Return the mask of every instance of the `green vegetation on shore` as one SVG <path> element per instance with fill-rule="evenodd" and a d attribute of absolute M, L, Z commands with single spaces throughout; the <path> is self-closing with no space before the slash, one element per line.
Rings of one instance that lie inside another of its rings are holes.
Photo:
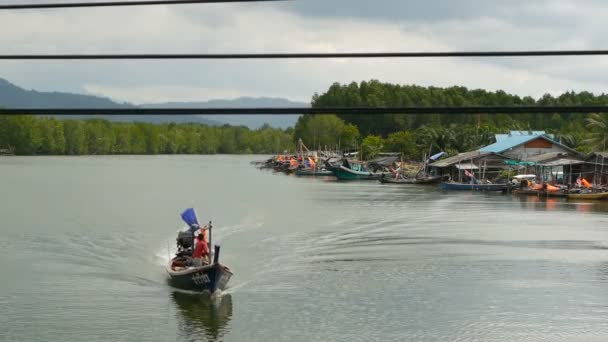
<path fill-rule="evenodd" d="M 406 158 L 419 159 L 431 148 L 433 152 L 445 151 L 449 154 L 473 150 L 494 142 L 494 135 L 512 130 L 543 130 L 554 135 L 555 139 L 565 145 L 583 152 L 605 150 L 608 130 L 608 118 L 605 114 L 556 113 L 552 114 L 423 114 L 337 115 L 302 115 L 293 129 L 282 130 L 266 126 L 256 130 L 240 126 L 209 126 L 201 124 L 184 124 L 118 123 L 100 119 L 80 120 L 59 120 L 52 118 L 28 116 L 0 116 L 0 148 L 11 147 L 16 154 L 25 155 L 140 154 L 217 154 L 276 153 L 294 149 L 295 144 L 300 137 L 310 149 L 322 148 L 350 150 L 361 149 L 365 158 L 369 158 L 383 151 L 402 152 Z M 444 88 L 394 85 L 373 80 L 345 85 L 335 83 L 324 94 L 314 94 L 312 101 L 312 107 L 436 106 L 601 105 L 608 103 L 608 94 L 595 95 L 588 92 L 569 92 L 556 97 L 547 94 L 539 99 L 508 94 L 503 91 L 470 90 L 463 87 Z"/>
<path fill-rule="evenodd" d="M 254 130 L 239 126 L 208 126 L 200 124 L 174 124 L 126 123 L 112 122 L 101 119 L 79 120 L 58 120 L 53 118 L 22 115 L 23 116 L 0 116 L 0 148 L 11 148 L 17 155 L 76 155 L 99 154 L 219 154 L 276 153 L 293 146 L 292 130 L 284 130 L 266 127 Z"/>
<path fill-rule="evenodd" d="M 452 155 L 459 152 L 470 151 L 494 142 L 494 135 L 512 130 L 543 130 L 554 135 L 555 139 L 565 145 L 583 152 L 605 150 L 604 140 L 608 135 L 608 117 L 604 114 L 565 113 L 544 114 L 421 114 L 337 115 L 331 119 L 307 115 L 301 117 L 295 127 L 296 135 L 313 146 L 338 145 L 349 148 L 356 142 L 368 158 L 380 151 L 402 152 L 408 158 L 419 159 L 432 146 L 434 151 L 445 151 Z M 473 106 L 499 106 L 536 105 L 540 106 L 563 105 L 605 105 L 608 101 L 608 94 L 597 95 L 587 92 L 569 92 L 556 97 L 545 95 L 539 99 L 508 94 L 503 91 L 492 92 L 478 89 L 472 90 L 462 87 L 445 88 L 395 85 L 372 80 L 367 82 L 344 84 L 335 83 L 324 94 L 314 94 L 312 102 L 313 107 L 342 107 Z M 347 137 L 357 136 L 355 139 L 345 139 L 346 127 L 357 127 L 357 132 L 348 132 Z M 323 135 L 327 130 L 333 133 Z"/>

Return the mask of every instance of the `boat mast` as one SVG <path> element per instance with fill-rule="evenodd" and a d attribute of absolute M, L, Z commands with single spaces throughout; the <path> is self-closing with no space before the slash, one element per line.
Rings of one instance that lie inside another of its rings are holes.
<path fill-rule="evenodd" d="M 600 187 L 602 187 L 603 179 L 603 171 L 605 160 L 605 155 L 603 154 L 600 156 L 602 157 L 602 161 L 600 175 Z M 605 152 L 606 148 L 606 138 L 604 134 L 604 139 L 603 143 L 604 143 L 603 149 Z"/>
<path fill-rule="evenodd" d="M 210 254 L 212 250 L 212 221 L 209 221 L 208 226 L 208 248 Z"/>
<path fill-rule="evenodd" d="M 594 165 L 594 172 L 593 187 L 595 188 L 597 185 L 597 168 L 599 156 L 600 155 L 596 153 L 596 161 Z"/>
<path fill-rule="evenodd" d="M 429 147 L 429 152 L 428 156 L 425 156 L 424 164 L 423 177 L 426 177 L 427 173 L 428 161 L 429 159 L 432 155 L 432 142 Z"/>

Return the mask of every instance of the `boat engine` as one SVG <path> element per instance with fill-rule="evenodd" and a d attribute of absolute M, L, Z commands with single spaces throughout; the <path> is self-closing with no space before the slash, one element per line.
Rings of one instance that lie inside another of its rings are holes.
<path fill-rule="evenodd" d="M 176 239 L 178 252 L 177 250 L 176 256 L 192 256 L 192 250 L 194 243 L 194 234 L 190 231 L 180 231 Z"/>

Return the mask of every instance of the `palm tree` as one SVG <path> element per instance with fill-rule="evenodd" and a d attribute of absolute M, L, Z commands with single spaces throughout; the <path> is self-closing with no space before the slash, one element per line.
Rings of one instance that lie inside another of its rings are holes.
<path fill-rule="evenodd" d="M 608 117 L 604 114 L 592 113 L 586 118 L 587 126 L 589 132 L 587 138 L 583 142 L 589 145 L 593 150 L 598 151 L 606 151 L 606 139 L 608 136 Z"/>

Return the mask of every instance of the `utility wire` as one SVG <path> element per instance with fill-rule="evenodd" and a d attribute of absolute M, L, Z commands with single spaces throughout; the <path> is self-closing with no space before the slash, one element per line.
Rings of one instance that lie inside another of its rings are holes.
<path fill-rule="evenodd" d="M 176 53 L 163 54 L 155 53 L 120 54 L 0 54 L 0 60 L 112 60 L 147 59 L 151 60 L 172 59 L 315 59 L 338 58 L 433 58 L 456 57 L 525 57 L 548 56 L 585 56 L 608 55 L 608 50 L 547 50 L 543 51 L 498 51 L 438 52 L 369 52 L 319 53 L 220 53 L 216 54 L 186 53 L 182 54 Z"/>
<path fill-rule="evenodd" d="M 139 0 L 135 1 L 114 1 L 92 2 L 66 2 L 62 3 L 18 4 L 12 4 L 8 5 L 4 4 L 0 5 L 0 10 L 10 10 L 33 9 L 58 8 L 96 7 L 106 7 L 129 6 L 158 5 L 170 5 L 193 4 L 220 3 L 252 2 L 289 1 L 291 0 Z"/>
<path fill-rule="evenodd" d="M 281 107 L 218 108 L 0 108 L 0 114 L 51 115 L 203 115 L 226 114 L 238 115 L 259 114 L 272 114 L 276 115 L 295 114 L 345 114 L 356 115 L 379 114 L 493 114 L 562 113 L 608 113 L 608 105 L 578 105 L 574 106 L 478 106 L 456 107 L 339 107 L 317 108 L 303 107 L 299 108 Z"/>

